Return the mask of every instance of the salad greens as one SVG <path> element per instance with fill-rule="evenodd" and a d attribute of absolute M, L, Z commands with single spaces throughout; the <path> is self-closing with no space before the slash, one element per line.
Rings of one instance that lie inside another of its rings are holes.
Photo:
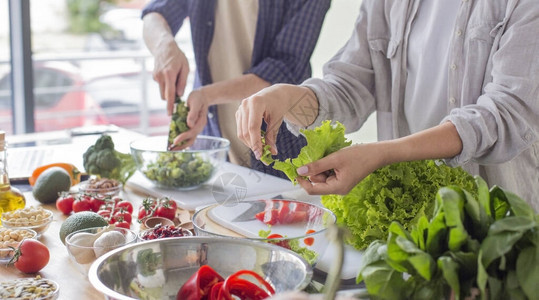
<path fill-rule="evenodd" d="M 271 156 L 269 145 L 266 145 L 264 135 L 262 137 L 262 141 L 264 146 L 261 160 L 269 165 L 274 162 L 273 168 L 284 172 L 293 183 L 297 184 L 296 178 L 299 176 L 296 169 L 306 164 L 320 159 L 340 149 L 350 145 L 353 143 L 345 138 L 345 126 L 338 122 L 333 123 L 328 120 L 323 122 L 320 126 L 312 130 L 299 130 L 306 137 L 307 145 L 303 147 L 297 157 L 292 159 L 289 158 L 284 161 L 274 160 Z"/>
<path fill-rule="evenodd" d="M 202 184 L 212 177 L 214 167 L 210 161 L 205 160 L 203 154 L 186 152 L 161 152 L 154 162 L 149 163 L 143 173 L 147 178 L 156 182 L 160 185 L 165 187 L 188 188 Z"/>
<path fill-rule="evenodd" d="M 469 174 L 460 168 L 453 168 L 436 161 L 426 160 L 422 161 L 403 162 L 392 164 L 379 169 L 369 175 L 359 183 L 347 195 L 322 195 L 322 201 L 323 205 L 334 212 L 337 217 L 337 224 L 346 226 L 351 231 L 351 237 L 346 241 L 359 250 L 366 248 L 373 241 L 387 238 L 390 225 L 393 221 L 397 221 L 406 229 L 410 229 L 422 216 L 431 217 L 433 213 L 435 194 L 441 186 L 456 185 L 477 194 L 474 178 Z"/>
<path fill-rule="evenodd" d="M 421 216 L 416 224 L 407 230 L 398 222 L 391 223 L 387 240 L 383 241 L 379 240 L 372 242 L 366 250 L 357 280 L 365 282 L 369 294 L 376 298 L 387 299 L 441 299 L 453 294 L 456 299 L 462 299 L 475 290 L 479 291 L 481 299 L 538 299 L 536 286 L 539 281 L 539 217 L 526 202 L 514 194 L 495 186 L 489 190 L 487 184 L 479 177 L 475 177 L 479 193 L 475 196 L 465 189 L 455 186 L 442 187 L 437 192 L 435 200 L 434 216 L 429 219 L 425 216 Z"/>

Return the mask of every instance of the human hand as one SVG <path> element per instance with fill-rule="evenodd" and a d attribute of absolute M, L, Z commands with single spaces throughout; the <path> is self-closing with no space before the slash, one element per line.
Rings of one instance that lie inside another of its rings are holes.
<path fill-rule="evenodd" d="M 186 101 L 186 105 L 188 106 L 189 110 L 187 117 L 187 122 L 188 130 L 178 135 L 174 140 L 174 146 L 173 150 L 179 150 L 184 149 L 192 145 L 196 138 L 207 124 L 207 117 L 209 105 L 205 96 L 203 87 L 190 93 Z"/>
<path fill-rule="evenodd" d="M 153 79 L 158 82 L 161 96 L 162 99 L 167 101 L 167 112 L 169 116 L 172 114 L 174 106 L 174 102 L 176 95 L 182 96 L 184 92 L 189 71 L 189 63 L 184 53 L 179 48 L 173 39 L 169 41 L 160 43 L 154 55 L 154 62 Z"/>
<path fill-rule="evenodd" d="M 347 147 L 333 153 L 317 161 L 305 165 L 297 169 L 299 175 L 297 178 L 298 183 L 311 195 L 335 194 L 346 194 L 365 177 L 377 169 L 383 166 L 385 161 L 383 153 L 377 143 L 361 144 Z M 308 176 L 307 180 L 300 176 Z"/>
<path fill-rule="evenodd" d="M 276 142 L 278 131 L 284 119 L 295 124 L 302 126 L 308 126 L 315 120 L 318 110 L 318 102 L 313 92 L 309 88 L 288 84 L 277 84 L 266 88 L 251 96 L 243 100 L 236 113 L 237 133 L 240 140 L 252 150 L 256 158 L 260 159 L 263 149 L 261 138 L 261 131 L 262 120 L 267 123 L 265 139 L 266 144 L 270 146 L 270 150 L 273 156 L 277 154 Z M 308 106 L 311 111 L 306 113 L 303 108 Z"/>

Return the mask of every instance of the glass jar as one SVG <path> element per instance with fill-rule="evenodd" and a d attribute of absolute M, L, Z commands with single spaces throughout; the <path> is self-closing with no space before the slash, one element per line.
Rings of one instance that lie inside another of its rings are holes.
<path fill-rule="evenodd" d="M 16 188 L 11 186 L 8 175 L 7 166 L 7 144 L 5 140 L 5 132 L 0 131 L 0 215 L 4 212 L 12 211 L 18 209 L 24 208 L 26 203 L 24 195 Z"/>

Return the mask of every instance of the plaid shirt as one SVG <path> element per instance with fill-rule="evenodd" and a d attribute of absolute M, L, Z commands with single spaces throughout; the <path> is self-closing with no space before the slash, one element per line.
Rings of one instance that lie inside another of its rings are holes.
<path fill-rule="evenodd" d="M 326 13 L 329 8 L 331 0 L 259 0 L 259 10 L 253 50 L 251 67 L 244 73 L 253 73 L 272 84 L 279 83 L 299 84 L 311 76 L 310 58 L 317 42 Z M 178 32 L 185 18 L 189 17 L 196 67 L 195 88 L 212 83 L 211 75 L 207 58 L 213 36 L 216 0 L 153 0 L 143 9 L 142 16 L 150 12 L 160 13 L 167 21 L 174 35 Z M 279 153 L 276 157 L 280 160 L 296 157 L 306 142 L 303 136 L 296 136 L 287 130 L 286 126 L 283 122 L 279 130 L 277 145 Z M 218 126 L 217 108 L 213 105 L 209 110 L 208 123 L 202 134 L 221 136 Z M 286 178 L 282 172 L 266 166 L 254 158 L 251 152 L 251 167 L 264 173 Z"/>

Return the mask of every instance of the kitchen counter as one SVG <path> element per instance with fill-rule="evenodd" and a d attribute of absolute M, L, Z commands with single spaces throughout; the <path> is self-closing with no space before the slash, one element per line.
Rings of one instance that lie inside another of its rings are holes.
<path fill-rule="evenodd" d="M 220 201 L 213 192 L 216 187 L 223 191 L 227 191 L 227 187 L 217 186 L 218 180 L 222 175 L 226 178 L 232 174 L 243 179 L 241 199 L 259 199 L 270 198 L 278 195 L 286 198 L 307 201 L 319 201 L 320 197 L 307 195 L 303 190 L 286 180 L 251 170 L 247 168 L 225 163 L 213 183 L 197 191 L 184 192 L 172 191 L 168 194 L 152 185 L 139 176 L 134 176 L 127 183 L 120 195 L 124 199 L 130 201 L 134 207 L 133 220 L 130 228 L 139 232 L 139 225 L 136 220 L 138 209 L 144 198 L 150 196 L 155 197 L 168 196 L 177 201 L 180 208 L 187 210 L 192 214 L 197 207 Z M 60 299 L 101 299 L 105 297 L 91 285 L 86 275 L 82 274 L 71 260 L 65 246 L 59 238 L 59 231 L 62 223 L 67 217 L 57 210 L 54 204 L 42 204 L 34 199 L 29 186 L 20 186 L 26 198 L 26 206 L 41 206 L 53 212 L 53 221 L 47 231 L 43 233 L 39 240 L 48 247 L 50 254 L 50 260 L 47 266 L 36 274 L 23 274 L 13 266 L 0 266 L 0 281 L 5 281 L 13 279 L 40 276 L 57 282 L 60 287 Z M 315 271 L 315 279 L 323 283 L 327 269 L 331 266 L 333 249 L 327 250 L 323 260 Z M 354 251 L 347 251 L 345 257 L 345 266 L 357 266 L 362 255 Z M 355 277 L 357 270 L 348 268 L 343 274 L 345 278 L 342 288 L 347 288 L 347 284 L 351 284 L 350 288 L 355 288 Z M 124 153 L 129 152 L 124 146 L 129 143 L 123 142 L 130 136 L 123 134 L 115 134 L 122 140 L 119 144 L 113 135 L 115 142 Z M 238 191 L 237 186 L 231 186 L 231 191 Z M 194 199 L 192 203 L 185 199 Z M 136 133 L 132 138 L 139 137 Z M 98 137 L 94 136 L 93 141 Z"/>

